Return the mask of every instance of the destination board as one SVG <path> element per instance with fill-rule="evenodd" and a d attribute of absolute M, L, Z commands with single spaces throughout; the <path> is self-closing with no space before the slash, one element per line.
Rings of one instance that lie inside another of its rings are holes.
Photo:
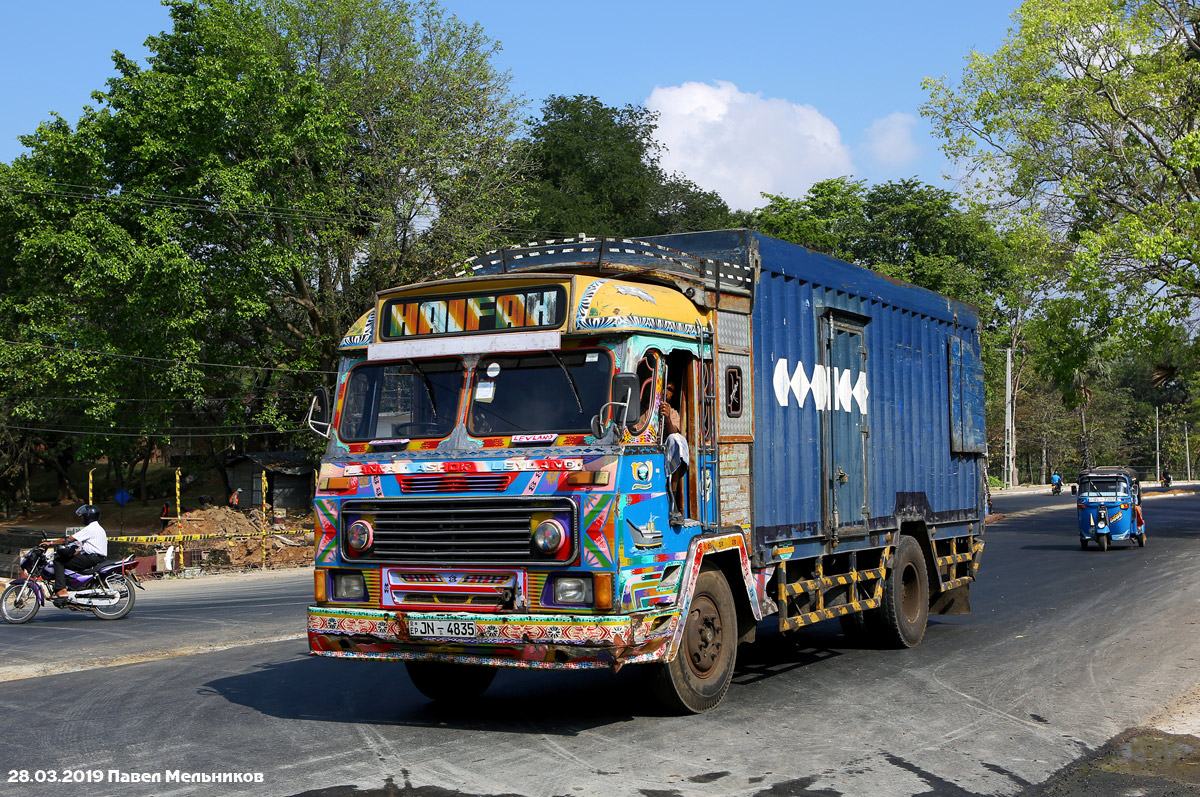
<path fill-rule="evenodd" d="M 389 301 L 384 305 L 382 339 L 392 340 L 431 336 L 464 335 L 514 330 L 552 329 L 561 326 L 565 318 L 566 292 L 562 286 L 553 285 L 511 290 L 501 290 L 441 297 L 433 296 Z"/>

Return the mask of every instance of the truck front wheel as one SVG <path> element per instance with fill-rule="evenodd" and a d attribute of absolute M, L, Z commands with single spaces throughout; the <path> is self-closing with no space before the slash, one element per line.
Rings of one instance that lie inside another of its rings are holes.
<path fill-rule="evenodd" d="M 885 578 L 881 611 L 887 639 L 897 647 L 914 647 L 920 643 L 926 630 L 929 607 L 929 585 L 926 565 L 920 544 L 912 537 L 902 536 L 897 547 L 893 566 Z"/>
<path fill-rule="evenodd" d="M 405 666 L 411 681 L 420 693 L 434 701 L 450 703 L 461 702 L 476 698 L 490 686 L 497 672 L 497 667 L 481 666 L 432 661 L 406 661 Z"/>
<path fill-rule="evenodd" d="M 656 665 L 653 681 L 655 697 L 665 708 L 682 713 L 700 713 L 713 708 L 720 703 L 731 683 L 736 660 L 737 634 L 736 608 L 728 583 L 719 569 L 706 566 L 700 572 L 690 604 L 679 649 L 673 661 Z"/>

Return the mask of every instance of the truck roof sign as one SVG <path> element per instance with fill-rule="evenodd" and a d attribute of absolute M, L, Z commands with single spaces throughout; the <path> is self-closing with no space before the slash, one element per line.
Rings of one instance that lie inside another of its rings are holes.
<path fill-rule="evenodd" d="M 566 290 L 558 285 L 512 288 L 445 296 L 426 296 L 388 300 L 384 305 L 380 339 L 385 340 L 409 339 L 419 337 L 483 334 L 504 331 L 523 331 L 558 328 L 564 323 L 566 316 Z"/>

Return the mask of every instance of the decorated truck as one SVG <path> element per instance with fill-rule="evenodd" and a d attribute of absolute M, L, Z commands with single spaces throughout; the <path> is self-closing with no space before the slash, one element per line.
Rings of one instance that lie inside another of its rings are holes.
<path fill-rule="evenodd" d="M 315 601 L 308 611 L 309 650 L 320 656 L 403 662 L 416 689 L 433 700 L 469 700 L 487 689 L 499 668 L 570 669 L 644 666 L 654 695 L 673 710 L 699 713 L 719 704 L 731 683 L 739 644 L 753 642 L 759 624 L 771 617 L 783 633 L 835 618 L 854 638 L 908 648 L 922 641 L 929 613 L 966 613 L 983 546 L 986 486 L 982 372 L 977 313 L 963 303 L 751 230 L 728 230 L 628 240 L 580 237 L 498 250 L 465 262 L 454 278 L 385 290 L 343 339 L 336 389 L 315 394 L 308 423 L 328 439 L 315 497 Z"/>

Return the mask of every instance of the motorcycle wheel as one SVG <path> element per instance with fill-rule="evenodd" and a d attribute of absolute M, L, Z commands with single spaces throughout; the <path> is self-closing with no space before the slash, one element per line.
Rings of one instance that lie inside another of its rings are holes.
<path fill-rule="evenodd" d="M 37 588 L 27 583 L 9 585 L 0 596 L 0 614 L 6 622 L 13 624 L 19 624 L 27 622 L 36 615 L 40 607 L 36 593 Z"/>
<path fill-rule="evenodd" d="M 135 598 L 133 588 L 125 576 L 117 574 L 108 577 L 106 581 L 109 589 L 115 590 L 118 594 L 117 602 L 108 606 L 92 606 L 92 612 L 97 618 L 105 620 L 117 620 L 127 615 L 133 607 Z"/>
<path fill-rule="evenodd" d="M 1110 539 L 1108 534 L 1097 534 L 1097 542 L 1099 549 L 1103 552 L 1109 550 L 1109 541 Z"/>

